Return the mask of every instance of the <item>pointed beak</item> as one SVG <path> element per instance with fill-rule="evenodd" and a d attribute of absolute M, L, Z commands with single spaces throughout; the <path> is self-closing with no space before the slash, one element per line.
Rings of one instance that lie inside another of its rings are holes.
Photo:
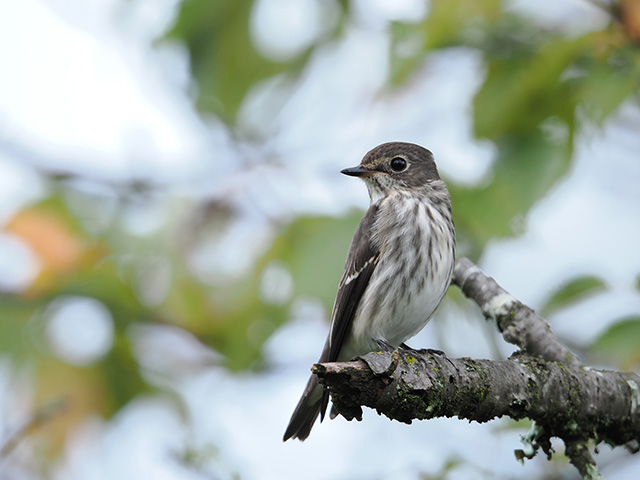
<path fill-rule="evenodd" d="M 341 170 L 341 173 L 349 176 L 364 177 L 370 177 L 380 172 L 363 168 L 360 166 L 355 166 L 357 167 L 352 167 Z"/>

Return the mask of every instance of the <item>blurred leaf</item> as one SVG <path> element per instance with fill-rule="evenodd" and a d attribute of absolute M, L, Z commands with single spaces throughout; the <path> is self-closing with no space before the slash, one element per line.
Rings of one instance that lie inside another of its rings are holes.
<path fill-rule="evenodd" d="M 9 356 L 14 361 L 16 365 L 21 365 L 33 355 L 34 339 L 41 335 L 40 326 L 36 326 L 30 321 L 38 305 L 28 301 L 16 297 L 4 296 L 0 296 L 0 354 Z"/>
<path fill-rule="evenodd" d="M 460 245 L 468 250 L 458 252 L 477 260 L 488 241 L 492 238 L 521 233 L 522 226 L 513 219 L 524 218 L 528 211 L 568 170 L 571 160 L 567 146 L 556 143 L 548 138 L 540 131 L 534 131 L 528 134 L 512 135 L 504 136 L 497 142 L 498 156 L 492 168 L 492 177 L 489 183 L 470 188 L 449 184 L 452 200 L 454 219 Z"/>
<path fill-rule="evenodd" d="M 623 319 L 613 325 L 606 331 L 592 344 L 591 349 L 594 353 L 606 356 L 614 361 L 624 369 L 630 369 L 640 363 L 640 350 L 637 345 L 640 345 L 640 316 L 632 316 Z"/>
<path fill-rule="evenodd" d="M 266 258 L 277 258 L 287 265 L 291 270 L 294 282 L 296 295 L 304 295 L 319 298 L 330 311 L 332 307 L 340 278 L 345 264 L 347 253 L 351 239 L 363 215 L 362 211 L 356 211 L 342 218 L 317 217 L 301 218 L 292 223 L 274 243 L 272 248 Z"/>
<path fill-rule="evenodd" d="M 615 3 L 609 8 L 618 10 L 614 13 L 619 13 L 619 17 L 627 35 L 637 44 L 640 45 L 640 3 L 636 0 L 621 0 L 617 3 Z"/>
<path fill-rule="evenodd" d="M 576 101 L 570 82 L 562 79 L 562 75 L 573 62 L 583 55 L 592 42 L 592 36 L 587 35 L 569 40 L 555 40 L 541 47 L 536 53 L 529 57 L 515 56 L 490 60 L 486 80 L 474 99 L 474 128 L 476 136 L 483 138 L 497 139 L 506 134 L 531 132 L 544 120 L 551 117 L 557 118 L 573 130 Z"/>
<path fill-rule="evenodd" d="M 575 66 L 580 73 L 579 80 L 574 82 L 577 90 L 577 97 L 580 103 L 582 113 L 586 114 L 590 119 L 600 124 L 612 113 L 618 108 L 621 103 L 631 95 L 636 95 L 640 87 L 640 49 L 636 46 L 619 46 L 612 43 L 614 40 L 604 35 L 598 35 L 596 45 L 597 51 L 590 57 L 584 59 Z"/>
<path fill-rule="evenodd" d="M 502 15 L 502 0 L 434 0 L 431 4 L 431 11 L 422 26 L 426 38 L 425 49 L 430 50 L 461 44 L 464 30 L 468 27 L 475 28 L 487 22 L 495 21 Z"/>
<path fill-rule="evenodd" d="M 545 316 L 582 299 L 606 288 L 605 282 L 597 276 L 582 276 L 570 280 L 559 287 L 551 296 L 541 308 L 541 314 Z"/>
<path fill-rule="evenodd" d="M 135 397 L 143 393 L 147 393 L 153 390 L 141 375 L 138 364 L 134 357 L 129 336 L 124 332 L 119 331 L 114 337 L 114 344 L 109 353 L 98 362 L 91 370 L 96 370 L 100 377 L 106 391 L 106 398 L 101 412 L 105 417 L 109 417 Z"/>
<path fill-rule="evenodd" d="M 219 307 L 213 303 L 211 289 L 203 285 L 195 279 L 183 268 L 175 268 L 172 285 L 167 299 L 163 305 L 162 312 L 179 326 L 189 331 L 200 338 L 209 334 L 219 320 L 220 314 L 216 309 L 223 308 L 227 302 L 225 298 Z"/>
<path fill-rule="evenodd" d="M 412 72 L 423 63 L 426 54 L 433 50 L 469 44 L 469 35 L 475 38 L 480 27 L 487 29 L 487 25 L 500 19 L 502 0 L 435 0 L 431 2 L 429 14 L 424 20 L 416 24 L 411 24 L 400 22 L 391 22 L 391 68 L 390 81 L 392 85 L 398 85 L 405 81 Z"/>
<path fill-rule="evenodd" d="M 130 279 L 122 278 L 115 258 L 106 254 L 106 256 L 97 258 L 95 263 L 89 263 L 85 268 L 74 275 L 60 281 L 51 298 L 62 295 L 74 295 L 94 298 L 105 304 L 112 314 L 116 328 L 123 329 L 132 322 L 139 321 L 147 310 L 140 302 L 136 295 Z"/>
<path fill-rule="evenodd" d="M 19 212 L 7 223 L 6 230 L 19 237 L 37 255 L 41 268 L 40 273 L 30 289 L 32 294 L 51 288 L 60 277 L 69 274 L 78 268 L 86 246 L 87 240 L 76 223 L 68 215 L 64 204 L 59 198 L 55 197 Z"/>
<path fill-rule="evenodd" d="M 419 472 L 417 478 L 420 480 L 446 480 L 452 477 L 452 473 L 459 467 L 465 468 L 466 462 L 454 454 L 444 461 L 438 472 L 428 473 Z"/>
<path fill-rule="evenodd" d="M 199 85 L 197 102 L 199 109 L 215 113 L 227 122 L 233 122 L 238 109 L 249 89 L 259 81 L 283 72 L 294 73 L 299 70 L 306 60 L 309 51 L 290 62 L 274 62 L 260 55 L 252 43 L 249 31 L 249 19 L 254 2 L 230 0 L 185 0 L 180 7 L 178 17 L 171 31 L 167 34 L 167 38 L 183 42 L 190 51 L 192 73 Z"/>
<path fill-rule="evenodd" d="M 400 22 L 392 22 L 391 27 L 390 84 L 397 86 L 406 81 L 407 77 L 419 67 L 424 62 L 424 47 L 425 39 L 423 29 L 417 27 L 413 24 L 408 24 Z"/>
<path fill-rule="evenodd" d="M 67 407 L 62 414 L 55 417 L 42 432 L 49 456 L 55 456 L 61 451 L 68 433 L 79 426 L 90 415 L 102 414 L 108 401 L 110 393 L 106 387 L 99 373 L 94 369 L 70 365 L 53 357 L 50 357 L 38 363 L 36 380 L 37 386 L 35 400 L 35 404 L 44 404 L 54 400 L 61 399 L 66 402 Z"/>
<path fill-rule="evenodd" d="M 110 353 L 97 363 L 89 366 L 75 366 L 51 356 L 44 355 L 37 364 L 37 375 L 36 404 L 44 404 L 59 399 L 66 401 L 67 407 L 62 414 L 56 416 L 42 433 L 45 438 L 49 455 L 53 456 L 59 453 L 68 434 L 84 422 L 87 417 L 96 415 L 107 419 L 136 396 L 151 389 L 139 374 L 137 364 L 131 355 L 128 339 L 121 334 L 116 337 L 116 344 Z"/>
<path fill-rule="evenodd" d="M 485 47 L 488 61 L 488 76 L 474 100 L 474 128 L 476 136 L 483 138 L 497 139 L 506 134 L 529 132 L 551 118 L 568 128 L 568 138 L 571 143 L 575 130 L 578 113 L 600 123 L 626 99 L 640 89 L 640 50 L 609 31 L 589 33 L 579 37 L 569 38 L 532 33 L 520 37 L 514 32 L 509 33 L 513 41 L 509 49 L 500 44 L 492 46 L 501 37 L 488 41 Z"/>
<path fill-rule="evenodd" d="M 210 334 L 205 338 L 214 348 L 226 357 L 228 367 L 234 369 L 244 369 L 250 366 L 258 366 L 264 343 L 278 327 L 289 320 L 292 301 L 300 296 L 320 299 L 330 313 L 345 262 L 350 240 L 362 216 L 362 212 L 355 212 L 343 218 L 317 217 L 300 218 L 288 225 L 277 237 L 269 250 L 260 260 L 249 278 L 218 289 L 213 299 L 218 309 L 217 314 L 211 323 Z M 281 303 L 270 303 L 261 293 L 264 271 L 273 261 L 285 268 L 290 275 L 293 288 L 292 297 Z"/>

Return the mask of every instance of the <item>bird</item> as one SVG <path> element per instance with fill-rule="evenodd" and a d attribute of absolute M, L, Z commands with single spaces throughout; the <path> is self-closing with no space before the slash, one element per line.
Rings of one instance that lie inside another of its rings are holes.
<path fill-rule="evenodd" d="M 431 151 L 415 143 L 392 142 L 379 145 L 366 153 L 358 166 L 344 169 L 340 173 L 365 180 L 371 203 L 357 228 L 350 246 L 332 312 L 330 330 L 318 362 L 347 361 L 370 352 L 398 348 L 408 348 L 404 342 L 417 334 L 428 322 L 441 302 L 449 286 L 455 261 L 456 243 L 450 197 L 445 183 L 441 180 Z M 303 394 L 292 415 L 282 440 L 296 439 L 305 441 L 318 417 L 324 418 L 329 398 L 328 391 L 320 384 L 317 375 L 311 375 Z"/>

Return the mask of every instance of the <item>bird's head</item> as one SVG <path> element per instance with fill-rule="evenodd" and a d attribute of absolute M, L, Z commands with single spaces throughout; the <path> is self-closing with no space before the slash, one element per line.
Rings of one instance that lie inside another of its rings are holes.
<path fill-rule="evenodd" d="M 366 182 L 372 201 L 395 192 L 412 193 L 425 187 L 430 183 L 440 179 L 433 157 L 430 151 L 416 144 L 399 142 L 391 142 L 382 144 L 369 151 L 358 166 L 344 169 L 341 173 L 362 178 Z"/>

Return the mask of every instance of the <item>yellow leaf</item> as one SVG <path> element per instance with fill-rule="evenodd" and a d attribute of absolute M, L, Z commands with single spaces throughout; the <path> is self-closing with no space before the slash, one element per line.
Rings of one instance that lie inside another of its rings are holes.
<path fill-rule="evenodd" d="M 73 366 L 54 358 L 49 358 L 39 364 L 37 375 L 37 387 L 35 405 L 48 405 L 55 401 L 63 401 L 65 407 L 40 427 L 36 435 L 43 445 L 47 454 L 53 457 L 60 453 L 67 439 L 67 435 L 89 417 L 93 415 L 102 415 L 107 410 L 110 397 L 106 395 L 104 382 L 97 370 L 93 368 L 82 368 Z"/>

